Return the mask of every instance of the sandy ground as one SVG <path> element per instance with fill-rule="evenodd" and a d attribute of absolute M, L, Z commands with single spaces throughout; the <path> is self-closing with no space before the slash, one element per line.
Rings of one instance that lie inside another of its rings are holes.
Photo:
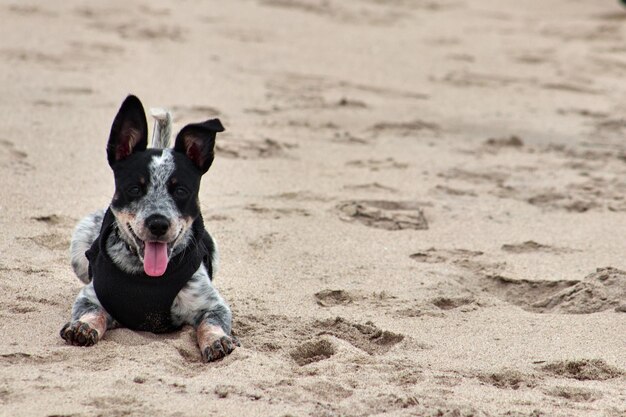
<path fill-rule="evenodd" d="M 0 416 L 375 416 L 626 416 L 626 409 L 626 165 L 626 13 L 615 0 L 561 0 L 354 0 L 128 1 L 0 2 L 0 412 Z M 202 364 L 191 328 L 163 336 L 115 329 L 91 349 L 66 346 L 58 335 L 81 285 L 68 266 L 68 246 L 73 226 L 84 215 L 109 203 L 114 188 L 104 149 L 110 125 L 122 99 L 132 91 L 148 106 L 166 106 L 174 110 L 176 127 L 219 116 L 228 130 L 219 137 L 216 161 L 204 180 L 200 197 L 208 228 L 221 246 L 221 270 L 215 282 L 234 310 L 234 328 L 244 345 L 220 363 Z"/>

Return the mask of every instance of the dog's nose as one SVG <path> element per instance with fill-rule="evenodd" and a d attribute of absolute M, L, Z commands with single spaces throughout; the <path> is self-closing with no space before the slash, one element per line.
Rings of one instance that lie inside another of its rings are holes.
<path fill-rule="evenodd" d="M 166 217 L 162 215 L 155 214 L 148 217 L 145 222 L 146 225 L 150 231 L 154 236 L 159 237 L 166 233 L 170 226 L 170 222 Z"/>

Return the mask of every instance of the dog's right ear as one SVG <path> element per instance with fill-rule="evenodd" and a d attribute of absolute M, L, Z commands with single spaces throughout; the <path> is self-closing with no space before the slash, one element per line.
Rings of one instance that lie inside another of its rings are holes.
<path fill-rule="evenodd" d="M 135 95 L 129 95 L 122 104 L 113 122 L 107 147 L 107 156 L 110 167 L 117 162 L 126 158 L 134 152 L 146 150 L 147 146 L 147 142 L 148 128 L 145 113 L 141 102 Z"/>

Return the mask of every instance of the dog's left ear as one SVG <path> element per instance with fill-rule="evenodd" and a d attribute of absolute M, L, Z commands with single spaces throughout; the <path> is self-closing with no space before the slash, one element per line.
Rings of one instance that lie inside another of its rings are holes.
<path fill-rule="evenodd" d="M 214 145 L 217 132 L 223 132 L 224 128 L 219 119 L 211 119 L 202 123 L 190 124 L 184 127 L 177 136 L 174 148 L 174 150 L 185 154 L 203 174 L 207 172 L 213 161 L 214 157 Z"/>

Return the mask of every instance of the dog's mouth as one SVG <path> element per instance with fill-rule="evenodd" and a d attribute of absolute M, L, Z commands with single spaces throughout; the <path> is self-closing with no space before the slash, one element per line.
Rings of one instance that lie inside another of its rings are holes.
<path fill-rule="evenodd" d="M 166 272 L 174 244 L 178 238 L 178 237 L 171 242 L 153 241 L 143 240 L 135 233 L 130 224 L 126 224 L 134 240 L 138 255 L 143 262 L 144 267 L 144 271 L 148 276 L 155 277 L 161 276 Z"/>

